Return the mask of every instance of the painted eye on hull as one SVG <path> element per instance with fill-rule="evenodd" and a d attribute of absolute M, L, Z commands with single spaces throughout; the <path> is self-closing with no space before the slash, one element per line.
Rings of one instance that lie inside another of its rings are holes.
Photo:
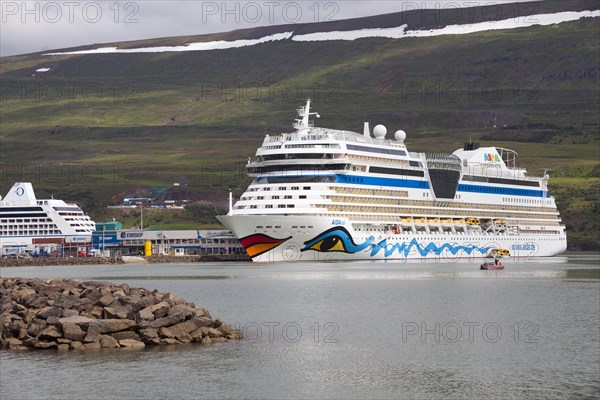
<path fill-rule="evenodd" d="M 308 241 L 304 242 L 305 247 L 301 251 L 313 250 L 319 252 L 342 252 L 352 254 L 365 249 L 373 240 L 373 238 L 369 238 L 365 243 L 358 245 L 354 242 L 349 232 L 344 227 L 334 227 L 322 233 Z"/>
<path fill-rule="evenodd" d="M 340 236 L 334 235 L 319 241 L 308 248 L 308 249 L 315 250 L 321 252 L 332 252 L 337 251 L 344 252 L 348 251 L 344 248 L 343 240 Z"/>

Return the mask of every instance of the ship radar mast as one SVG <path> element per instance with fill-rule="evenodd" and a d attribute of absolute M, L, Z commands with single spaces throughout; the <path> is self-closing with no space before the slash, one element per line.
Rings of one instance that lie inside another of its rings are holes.
<path fill-rule="evenodd" d="M 310 128 L 315 125 L 309 121 L 310 115 L 315 115 L 317 119 L 321 116 L 316 112 L 310 112 L 310 107 L 311 99 L 307 99 L 306 106 L 301 107 L 297 109 L 297 111 L 299 118 L 295 119 L 295 121 L 292 126 L 297 129 L 298 133 L 306 133 Z"/>

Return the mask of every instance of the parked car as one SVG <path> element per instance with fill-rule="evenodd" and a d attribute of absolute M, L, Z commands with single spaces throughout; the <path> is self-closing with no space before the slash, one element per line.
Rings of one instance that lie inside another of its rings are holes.
<path fill-rule="evenodd" d="M 9 259 L 20 259 L 25 258 L 21 255 L 16 253 L 10 253 L 12 254 L 7 254 L 2 256 L 2 258 Z"/>

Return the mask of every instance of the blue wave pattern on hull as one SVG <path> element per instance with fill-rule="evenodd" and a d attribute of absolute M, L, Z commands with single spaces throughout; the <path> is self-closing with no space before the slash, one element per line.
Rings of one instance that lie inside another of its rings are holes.
<path fill-rule="evenodd" d="M 473 245 L 464 245 L 445 243 L 439 246 L 435 243 L 431 242 L 425 246 L 420 245 L 417 240 L 415 238 L 409 243 L 402 242 L 402 243 L 387 244 L 387 239 L 372 245 L 370 257 L 376 256 L 382 249 L 384 253 L 384 257 L 390 257 L 396 252 L 406 257 L 412 253 L 413 249 L 417 251 L 422 256 L 426 256 L 431 253 L 439 255 L 446 251 L 450 252 L 452 255 L 456 255 L 458 252 L 462 251 L 469 255 L 476 251 L 485 256 L 493 247 L 493 246 L 482 247 Z"/>
<path fill-rule="evenodd" d="M 457 243 L 445 243 L 438 245 L 432 242 L 426 245 L 421 245 L 415 238 L 409 242 L 388 244 L 386 239 L 374 244 L 375 237 L 371 236 L 364 242 L 360 244 L 355 243 L 350 233 L 344 227 L 335 227 L 323 232 L 312 239 L 308 241 L 304 242 L 305 246 L 301 251 L 313 250 L 319 252 L 341 252 L 349 254 L 354 254 L 363 251 L 369 251 L 370 246 L 370 256 L 373 257 L 383 250 L 384 257 L 393 256 L 396 252 L 400 255 L 407 257 L 415 251 L 424 257 L 431 253 L 439 256 L 446 251 L 453 255 L 463 252 L 470 255 L 474 252 L 478 252 L 484 256 L 495 246 L 486 246 L 482 247 L 471 244 L 465 245 L 461 245 Z"/>

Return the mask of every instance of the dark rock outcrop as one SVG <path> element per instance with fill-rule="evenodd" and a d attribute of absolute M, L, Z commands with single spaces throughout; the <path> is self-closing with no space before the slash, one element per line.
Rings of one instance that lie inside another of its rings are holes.
<path fill-rule="evenodd" d="M 62 350 L 94 349 L 127 347 L 132 348 L 142 348 L 148 345 L 191 343 L 206 344 L 241 338 L 241 332 L 217 319 L 213 320 L 208 311 L 169 293 L 163 293 L 142 288 L 131 288 L 126 284 L 118 285 L 100 281 L 81 282 L 65 279 L 55 279 L 43 281 L 39 279 L 0 278 L 0 344 L 5 348 L 17 350 L 37 348 L 42 349 L 52 348 Z"/>
<path fill-rule="evenodd" d="M 0 259 L 0 267 L 11 267 L 34 266 L 73 265 L 93 265 L 116 264 L 123 264 L 123 260 L 121 258 L 99 257 L 34 257 L 36 258 L 29 257 L 21 258 L 16 259 L 12 258 L 4 258 Z"/>

